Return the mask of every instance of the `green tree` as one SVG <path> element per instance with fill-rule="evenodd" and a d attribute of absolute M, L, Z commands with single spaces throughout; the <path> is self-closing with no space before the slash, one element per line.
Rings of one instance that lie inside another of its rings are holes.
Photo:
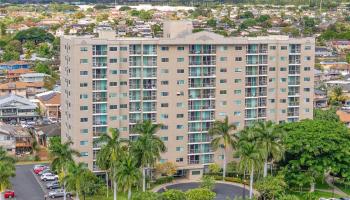
<path fill-rule="evenodd" d="M 118 179 L 117 177 L 119 162 L 124 153 L 124 149 L 128 141 L 127 139 L 121 138 L 120 137 L 120 133 L 118 129 L 110 128 L 109 131 L 111 133 L 110 135 L 106 134 L 101 135 L 101 136 L 98 140 L 97 139 L 95 144 L 104 144 L 99 152 L 98 151 L 97 158 L 97 164 L 101 170 L 108 170 L 111 174 L 112 179 L 114 188 L 113 187 L 114 199 L 115 200 L 117 199 L 117 193 Z"/>
<path fill-rule="evenodd" d="M 51 74 L 49 73 L 51 73 L 51 70 L 48 64 L 48 63 L 41 62 L 37 62 L 34 67 L 34 70 L 39 73 Z"/>
<path fill-rule="evenodd" d="M 343 150 L 348 148 L 350 144 L 350 134 L 348 128 L 343 124 L 335 121 L 315 120 L 305 120 L 295 123 L 289 123 L 282 125 L 286 132 L 284 142 L 286 149 L 285 159 L 279 163 L 283 167 L 285 167 L 285 177 L 289 185 L 301 187 L 309 183 L 311 187 L 310 191 L 314 191 L 315 178 L 322 176 L 326 173 L 331 173 L 336 174 L 340 177 L 349 178 L 350 164 L 350 153 Z"/>
<path fill-rule="evenodd" d="M 257 23 L 255 19 L 250 19 L 250 18 L 245 20 L 240 24 L 240 28 L 242 29 L 246 29 L 253 26 L 257 25 Z"/>
<path fill-rule="evenodd" d="M 21 55 L 17 52 L 13 50 L 9 49 L 5 49 L 5 50 L 2 56 L 2 60 L 6 62 L 9 61 L 15 60 L 19 60 L 20 56 Z"/>
<path fill-rule="evenodd" d="M 215 185 L 215 178 L 212 176 L 206 175 L 202 177 L 200 187 L 206 189 L 210 190 L 211 192 L 214 189 Z"/>
<path fill-rule="evenodd" d="M 215 163 L 211 164 L 209 166 L 209 172 L 212 173 L 216 174 L 220 172 L 221 169 L 219 165 Z"/>
<path fill-rule="evenodd" d="M 160 199 L 160 195 L 158 193 L 150 192 L 152 191 L 147 191 L 145 192 L 139 192 L 135 194 L 132 196 L 132 200 L 158 200 Z"/>
<path fill-rule="evenodd" d="M 236 154 L 239 158 L 239 166 L 241 170 L 250 172 L 250 180 L 249 199 L 253 198 L 253 189 L 254 171 L 255 171 L 261 167 L 261 164 L 264 158 L 265 153 L 262 148 L 259 148 L 259 146 L 257 142 L 257 134 L 254 127 L 246 127 L 246 128 L 239 132 L 238 137 L 237 149 Z"/>
<path fill-rule="evenodd" d="M 338 86 L 334 86 L 336 87 L 333 87 L 330 93 L 329 98 L 329 104 L 333 105 L 338 106 L 342 105 L 347 99 L 348 98 L 344 95 L 342 87 Z"/>
<path fill-rule="evenodd" d="M 216 19 L 212 18 L 211 18 L 206 21 L 208 22 L 206 22 L 209 27 L 215 28 L 217 24 Z"/>
<path fill-rule="evenodd" d="M 228 149 L 232 148 L 235 149 L 236 147 L 236 138 L 233 132 L 234 131 L 236 130 L 236 126 L 232 123 L 229 123 L 228 118 L 227 116 L 223 121 L 215 121 L 212 127 L 209 131 L 209 135 L 213 137 L 213 140 L 211 141 L 211 145 L 214 151 L 220 147 L 223 148 L 223 154 L 224 158 L 223 163 L 223 180 L 225 179 L 226 173 L 226 169 L 227 153 Z"/>
<path fill-rule="evenodd" d="M 254 16 L 252 12 L 250 11 L 247 11 L 243 12 L 240 16 L 239 14 L 239 18 L 244 19 L 254 18 Z"/>
<path fill-rule="evenodd" d="M 81 185 L 83 184 L 82 181 L 82 177 L 86 170 L 84 163 L 80 163 L 76 164 L 73 162 L 71 163 L 70 163 L 67 169 L 67 173 L 65 177 L 63 177 L 63 180 L 66 184 L 66 186 L 68 190 L 73 192 L 74 191 L 76 195 L 76 199 L 79 199 L 79 194 L 81 194 Z"/>
<path fill-rule="evenodd" d="M 314 109 L 314 119 L 317 120 L 332 121 L 336 122 L 340 122 L 339 116 L 336 113 L 336 108 L 332 107 L 330 108 L 325 110 L 323 109 Z"/>
<path fill-rule="evenodd" d="M 37 52 L 38 56 L 46 58 L 51 58 L 52 55 L 50 46 L 46 43 L 40 43 L 36 49 L 36 54 Z"/>
<path fill-rule="evenodd" d="M 52 140 L 56 142 L 49 145 L 49 152 L 52 159 L 52 161 L 51 165 L 53 170 L 62 174 L 63 177 L 65 177 L 67 173 L 68 168 L 74 161 L 73 157 L 76 156 L 80 156 L 79 152 L 72 149 L 71 148 L 72 142 L 68 141 L 62 144 L 63 143 L 56 143 L 58 142 L 54 140 Z M 64 188 L 64 200 L 66 200 L 66 183 L 65 181 L 63 182 Z"/>
<path fill-rule="evenodd" d="M 38 44 L 44 42 L 51 42 L 54 40 L 54 36 L 43 29 L 37 27 L 33 27 L 26 30 L 20 31 L 15 34 L 14 38 L 15 40 L 19 40 L 22 44 L 23 43 L 27 41 L 32 41 L 36 44 Z"/>
<path fill-rule="evenodd" d="M 81 176 L 81 183 L 80 187 L 81 193 L 83 196 L 84 200 L 86 196 L 92 196 L 97 193 L 99 192 L 99 190 L 102 186 L 100 179 L 98 179 L 94 173 L 87 169 L 85 169 Z"/>
<path fill-rule="evenodd" d="M 162 200 L 185 200 L 186 198 L 186 197 L 185 193 L 179 190 L 169 189 L 171 190 L 167 190 L 161 194 Z"/>
<path fill-rule="evenodd" d="M 215 193 L 207 189 L 202 188 L 198 188 L 196 189 L 191 189 L 189 190 L 185 193 L 187 198 L 185 199 L 188 200 L 214 200 L 214 199 L 216 195 Z"/>
<path fill-rule="evenodd" d="M 0 36 L 5 36 L 6 34 L 6 30 L 7 28 L 5 23 L 4 22 L 0 22 Z"/>
<path fill-rule="evenodd" d="M 1 147 L 0 148 L 0 195 L 1 195 L 0 199 L 4 198 L 3 197 L 3 193 L 5 190 L 11 186 L 10 178 L 15 176 L 15 161 L 12 157 L 8 156 L 5 150 Z"/>
<path fill-rule="evenodd" d="M 283 157 L 284 153 L 284 147 L 282 143 L 284 132 L 282 129 L 271 121 L 266 121 L 268 122 L 259 122 L 256 124 L 257 138 L 257 142 L 261 149 L 262 148 L 265 154 L 264 157 L 264 163 L 263 176 L 266 177 L 267 175 L 267 168 L 268 162 L 278 161 Z"/>
<path fill-rule="evenodd" d="M 287 185 L 284 180 L 284 177 L 281 175 L 279 175 L 275 177 L 271 176 L 264 177 L 263 179 L 256 182 L 255 187 L 258 192 L 259 192 L 260 196 L 263 200 L 269 200 L 280 199 L 284 194 L 287 187 Z"/>
<path fill-rule="evenodd" d="M 128 200 L 132 200 L 131 199 L 132 186 L 137 185 L 138 181 L 141 176 L 139 169 L 137 165 L 137 161 L 129 154 L 131 153 L 127 153 L 127 154 L 123 156 L 118 167 L 117 176 L 118 182 L 121 188 L 124 192 L 128 191 Z"/>
<path fill-rule="evenodd" d="M 166 147 L 163 142 L 156 134 L 159 129 L 160 129 L 161 125 L 159 124 L 154 124 L 149 120 L 137 123 L 132 131 L 134 133 L 139 135 L 136 141 L 133 146 L 133 153 L 139 162 L 139 164 L 142 168 L 142 173 L 143 181 L 142 183 L 144 192 L 146 189 L 146 168 L 151 168 L 160 157 L 160 153 L 164 152 L 166 151 Z"/>

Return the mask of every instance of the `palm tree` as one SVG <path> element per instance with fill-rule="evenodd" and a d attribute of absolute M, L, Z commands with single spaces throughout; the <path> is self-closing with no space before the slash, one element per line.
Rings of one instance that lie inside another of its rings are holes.
<path fill-rule="evenodd" d="M 128 153 L 127 155 L 123 156 L 122 160 L 120 162 L 119 168 L 117 174 L 118 184 L 119 182 L 121 187 L 124 192 L 128 191 L 128 200 L 132 199 L 131 198 L 131 189 L 138 181 L 141 176 L 140 171 L 137 165 L 137 161 Z"/>
<path fill-rule="evenodd" d="M 271 121 L 266 121 L 268 122 L 260 122 L 256 124 L 256 130 L 258 134 L 257 139 L 258 146 L 259 146 L 263 149 L 265 153 L 264 157 L 264 164 L 263 177 L 267 177 L 267 164 L 269 160 L 269 159 L 278 161 L 279 160 L 283 157 L 284 153 L 284 147 L 282 143 L 282 139 L 284 132 L 284 131 Z"/>
<path fill-rule="evenodd" d="M 70 141 L 68 141 L 64 143 L 59 143 L 57 142 L 53 144 L 50 144 L 49 149 L 50 155 L 52 158 L 52 168 L 56 171 L 62 173 L 63 177 L 65 177 L 67 173 L 67 170 L 71 163 L 75 162 L 74 161 L 73 157 L 76 156 L 80 156 L 79 152 L 78 152 L 74 150 L 70 147 L 73 143 Z M 64 180 L 64 200 L 66 200 L 66 183 Z"/>
<path fill-rule="evenodd" d="M 5 149 L 4 151 L 2 147 L 0 147 L 0 200 L 2 200 L 4 196 L 3 197 L 3 192 L 9 187 L 11 186 L 10 177 L 14 177 L 16 169 L 15 168 L 15 160 L 7 155 Z"/>
<path fill-rule="evenodd" d="M 132 131 L 137 134 L 139 134 L 138 138 L 133 145 L 132 150 L 135 156 L 139 160 L 139 164 L 142 168 L 143 186 L 143 191 L 147 190 L 146 189 L 146 167 L 153 166 L 156 161 L 160 158 L 160 153 L 164 152 L 166 151 L 166 147 L 163 142 L 159 137 L 155 135 L 162 125 L 159 124 L 153 124 L 150 120 L 137 123 Z"/>
<path fill-rule="evenodd" d="M 246 127 L 246 128 L 242 130 L 239 134 L 239 139 L 237 145 L 237 149 L 236 153 L 239 157 L 240 161 L 239 160 L 239 165 L 240 169 L 245 170 L 243 171 L 248 170 L 250 173 L 250 181 L 249 198 L 252 199 L 253 195 L 253 189 L 254 171 L 255 171 L 260 168 L 263 158 L 264 153 L 261 148 L 257 145 L 256 138 L 256 133 L 254 129 L 254 127 Z"/>
<path fill-rule="evenodd" d="M 68 168 L 67 173 L 67 174 L 63 179 L 67 184 L 67 188 L 71 191 L 75 191 L 76 195 L 76 200 L 79 200 L 79 193 L 81 193 L 82 176 L 83 176 L 87 169 L 86 168 L 84 165 L 84 163 L 80 163 L 76 164 L 75 163 L 71 163 Z"/>
<path fill-rule="evenodd" d="M 97 165 L 103 170 L 109 170 L 111 174 L 111 176 L 113 180 L 113 184 L 114 200 L 117 200 L 117 177 L 116 177 L 119 161 L 123 153 L 123 149 L 126 145 L 128 141 L 127 139 L 121 138 L 120 137 L 120 133 L 118 129 L 110 128 L 109 131 L 111 133 L 110 135 L 106 134 L 101 135 L 101 137 L 97 140 L 96 141 L 97 144 L 104 144 L 99 152 L 98 151 L 97 158 Z"/>
<path fill-rule="evenodd" d="M 211 143 L 213 150 L 217 150 L 218 146 L 223 148 L 224 157 L 223 164 L 223 180 L 225 179 L 226 173 L 226 161 L 227 163 L 226 157 L 226 153 L 229 147 L 230 148 L 235 148 L 236 140 L 235 136 L 233 133 L 234 130 L 236 130 L 236 126 L 233 124 L 229 124 L 228 119 L 227 115 L 224 120 L 225 121 L 215 121 L 213 125 L 209 130 L 209 135 L 213 136 L 213 139 Z"/>

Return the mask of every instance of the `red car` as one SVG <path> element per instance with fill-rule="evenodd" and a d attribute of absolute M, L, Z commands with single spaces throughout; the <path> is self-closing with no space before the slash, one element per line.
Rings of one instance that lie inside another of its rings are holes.
<path fill-rule="evenodd" d="M 34 173 L 37 174 L 47 168 L 44 166 L 43 167 L 39 167 L 35 169 L 34 168 Z"/>
<path fill-rule="evenodd" d="M 5 190 L 4 197 L 7 198 L 14 198 L 15 196 L 15 195 L 14 191 L 8 190 L 6 192 Z"/>

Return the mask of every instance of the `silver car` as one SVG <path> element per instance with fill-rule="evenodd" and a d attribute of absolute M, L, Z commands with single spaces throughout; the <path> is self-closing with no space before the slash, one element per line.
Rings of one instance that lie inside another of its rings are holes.
<path fill-rule="evenodd" d="M 64 195 L 64 190 L 62 189 L 57 189 L 55 190 L 54 190 L 50 192 L 49 192 L 48 196 L 53 199 L 56 198 L 65 196 Z M 68 198 L 72 196 L 70 192 L 66 192 L 66 195 Z"/>

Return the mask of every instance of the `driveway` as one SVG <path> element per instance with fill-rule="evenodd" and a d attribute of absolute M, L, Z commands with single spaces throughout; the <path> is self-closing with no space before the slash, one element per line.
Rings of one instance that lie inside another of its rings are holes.
<path fill-rule="evenodd" d="M 12 182 L 16 197 L 16 200 L 43 200 L 44 198 L 44 193 L 35 177 L 34 176 L 32 172 L 33 165 L 17 165 L 16 168 L 16 177 L 12 178 L 11 181 Z"/>
<path fill-rule="evenodd" d="M 226 200 L 228 196 L 230 199 L 234 199 L 236 197 L 243 196 L 243 188 L 229 184 L 220 183 L 216 183 L 213 191 L 216 193 L 216 197 L 215 200 Z M 190 182 L 188 183 L 182 183 L 170 185 L 166 186 L 166 189 L 175 189 L 179 190 L 186 191 L 190 189 L 198 188 L 200 184 L 201 183 L 195 182 Z M 245 190 L 246 198 L 248 198 L 249 191 L 247 189 Z M 164 189 L 161 189 L 157 192 L 164 192 Z"/>

